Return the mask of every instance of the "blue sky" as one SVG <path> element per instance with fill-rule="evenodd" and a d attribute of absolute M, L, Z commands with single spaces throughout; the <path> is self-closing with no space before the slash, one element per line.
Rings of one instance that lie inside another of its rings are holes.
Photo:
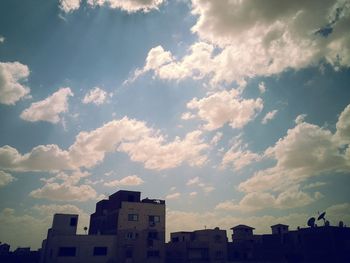
<path fill-rule="evenodd" d="M 120 189 L 138 190 L 145 197 L 167 199 L 167 232 L 219 226 L 226 229 L 240 223 L 251 225 L 259 232 L 267 232 L 273 223 L 286 223 L 292 227 L 305 226 L 307 218 L 325 210 L 332 225 L 341 220 L 350 225 L 350 197 L 348 191 L 350 167 L 350 70 L 350 36 L 347 26 L 350 21 L 350 2 L 346 0 L 330 1 L 286 1 L 277 6 L 273 1 L 265 1 L 262 7 L 259 1 L 163 0 L 38 0 L 34 1 L 6 0 L 0 3 L 0 196 L 0 241 L 13 245 L 39 247 L 55 212 L 79 213 L 81 233 L 97 201 Z"/>

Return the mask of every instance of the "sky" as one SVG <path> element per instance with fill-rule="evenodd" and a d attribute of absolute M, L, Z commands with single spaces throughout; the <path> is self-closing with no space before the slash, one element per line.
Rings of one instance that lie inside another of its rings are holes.
<path fill-rule="evenodd" d="M 2 0 L 0 7 L 0 241 L 9 243 L 12 247 L 23 246 L 40 247 L 55 213 L 79 213 L 79 234 L 88 223 L 90 214 L 94 212 L 96 202 L 121 189 L 141 191 L 143 197 L 166 199 L 167 232 L 219 227 L 228 230 L 239 223 L 255 227 L 255 233 L 270 233 L 270 226 L 277 223 L 289 224 L 291 229 L 306 226 L 307 219 L 323 211 L 332 225 L 337 225 L 340 220 L 350 226 L 350 196 L 348 187 L 350 182 L 350 0 L 315 1 L 196 0 Z"/>

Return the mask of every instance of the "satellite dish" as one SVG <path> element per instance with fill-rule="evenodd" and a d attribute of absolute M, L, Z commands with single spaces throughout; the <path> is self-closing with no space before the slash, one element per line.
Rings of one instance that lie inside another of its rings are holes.
<path fill-rule="evenodd" d="M 308 226 L 312 228 L 315 227 L 315 219 L 316 218 L 312 217 L 308 219 L 307 224 Z"/>
<path fill-rule="evenodd" d="M 85 233 L 86 235 L 87 233 L 88 227 L 87 229 L 86 225 L 83 229 L 84 229 Z"/>
<path fill-rule="evenodd" d="M 325 220 L 325 216 L 326 212 L 321 213 L 318 217 L 317 220 L 322 220 L 320 219 Z"/>

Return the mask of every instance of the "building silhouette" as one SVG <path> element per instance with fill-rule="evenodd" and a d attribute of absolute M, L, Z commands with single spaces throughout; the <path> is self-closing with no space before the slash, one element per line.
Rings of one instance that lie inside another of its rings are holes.
<path fill-rule="evenodd" d="M 96 205 L 95 212 L 91 215 L 88 233 L 83 235 L 77 234 L 78 214 L 55 214 L 53 218 L 52 227 L 48 230 L 47 237 L 42 243 L 42 248 L 38 251 L 32 251 L 28 248 L 18 248 L 11 253 L 9 244 L 0 243 L 0 263 L 7 263 L 76 263 L 80 262 L 95 263 L 215 263 L 248 262 L 264 263 L 275 262 L 295 263 L 318 262 L 331 262 L 350 263 L 350 229 L 340 222 L 338 226 L 333 226 L 324 218 L 325 213 L 320 214 L 317 220 L 323 220 L 323 226 L 317 226 L 315 217 L 307 220 L 309 227 L 290 230 L 288 225 L 281 224 L 271 225 L 271 234 L 254 234 L 254 228 L 243 224 L 232 227 L 232 241 L 227 240 L 227 231 L 219 228 L 190 231 L 182 231 L 171 233 L 169 242 L 165 243 L 165 200 L 142 198 L 140 192 L 122 190 L 113 194 L 107 199 L 99 201 Z"/>

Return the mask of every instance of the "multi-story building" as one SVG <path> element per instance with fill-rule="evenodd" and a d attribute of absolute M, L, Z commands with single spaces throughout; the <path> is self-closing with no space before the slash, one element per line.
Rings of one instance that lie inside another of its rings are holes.
<path fill-rule="evenodd" d="M 220 230 L 218 227 L 214 229 L 209 229 L 199 230 L 191 232 L 185 232 L 183 231 L 179 232 L 171 233 L 171 241 L 166 244 L 166 263 L 187 263 L 194 262 L 199 263 L 201 262 L 222 263 L 226 262 L 227 258 L 227 239 L 226 230 Z"/>
<path fill-rule="evenodd" d="M 118 191 L 107 199 L 97 203 L 95 212 L 91 215 L 89 231 L 88 235 L 76 235 L 78 215 L 60 214 L 55 214 L 52 227 L 48 232 L 47 239 L 43 241 L 41 262 L 95 262 L 142 263 L 160 263 L 164 262 L 165 250 L 164 252 L 165 234 L 165 201 L 156 199 L 140 199 L 140 192 L 128 191 Z"/>

